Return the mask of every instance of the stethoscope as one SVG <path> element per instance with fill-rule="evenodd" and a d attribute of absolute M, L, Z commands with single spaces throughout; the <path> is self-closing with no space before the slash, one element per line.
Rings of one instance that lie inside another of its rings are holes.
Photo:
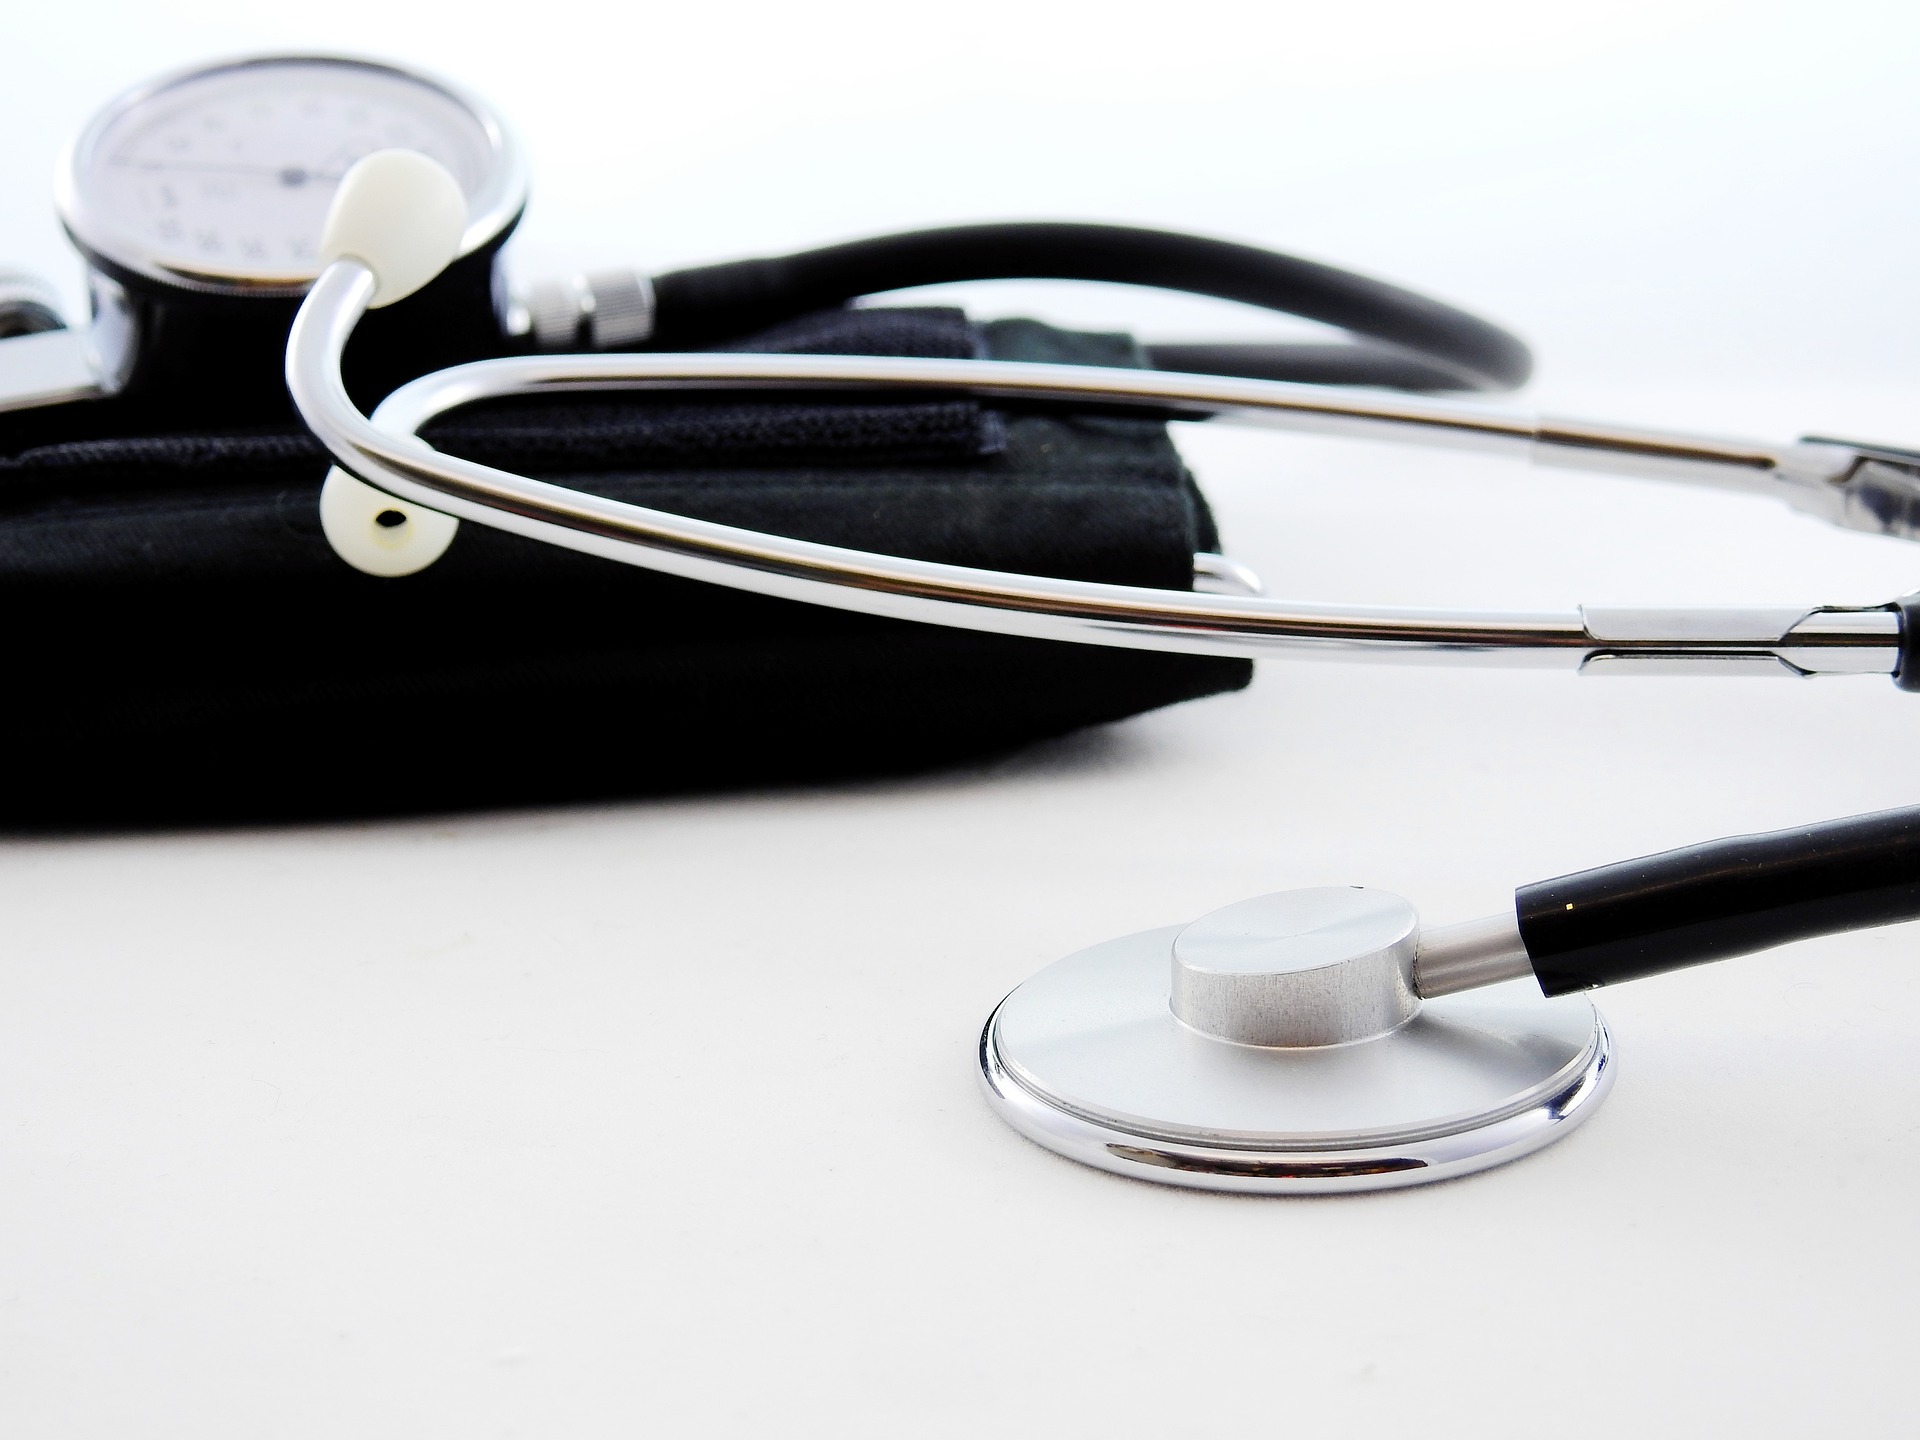
<path fill-rule="evenodd" d="M 1331 606 L 1263 597 L 1256 578 L 1223 556 L 1196 556 L 1193 590 L 1160 590 L 1010 574 L 847 550 L 647 510 L 438 453 L 417 435 L 438 414 L 490 397 L 601 389 L 921 392 L 1442 444 L 1774 495 L 1844 527 L 1908 537 L 1920 534 L 1920 454 L 1820 438 L 1782 447 L 1531 418 L 1346 384 L 1424 390 L 1508 388 L 1526 378 L 1526 350 L 1492 325 L 1377 282 L 1225 242 L 1093 226 L 968 226 L 655 276 L 615 270 L 507 293 L 495 262 L 526 201 L 525 166 L 507 130 L 475 97 L 410 69 L 334 57 L 266 57 L 181 71 L 121 97 L 82 134 L 62 168 L 61 217 L 88 261 L 95 325 L 68 331 L 44 287 L 0 274 L 0 421 L 46 429 L 199 422 L 216 399 L 222 423 L 269 418 L 291 401 L 338 461 L 321 494 L 322 528 L 343 561 L 372 574 L 399 578 L 433 566 L 466 521 L 689 579 L 907 620 L 1079 643 L 1243 657 L 1364 655 L 1604 669 L 1805 675 L 1879 673 L 1920 689 L 1918 597 L 1860 606 L 1490 613 Z M 1723 841 L 1520 888 L 1511 912 L 1460 925 L 1426 928 L 1401 898 L 1351 886 L 1276 894 L 1068 956 L 1014 991 L 986 1022 L 978 1062 L 989 1101 L 1021 1132 L 1064 1155 L 1125 1175 L 1202 1188 L 1290 1194 L 1400 1186 L 1476 1171 L 1539 1148 L 1591 1114 L 1614 1078 L 1608 1035 L 1585 989 L 1816 935 L 1920 916 L 1920 809 Z M 672 352 L 863 295 L 930 282 L 1027 274 L 1164 285 L 1305 314 L 1361 338 L 1338 346 L 1153 346 L 1154 370 L 914 359 Z M 221 148 L 233 127 L 252 124 L 284 143 Z M 354 386 L 386 395 L 368 418 L 351 398 Z M 541 353 L 645 345 L 637 354 Z"/>
<path fill-rule="evenodd" d="M 1401 1186 L 1460 1176 L 1523 1155 L 1565 1134 L 1595 1110 L 1614 1078 L 1608 1034 L 1585 989 L 1817 935 L 1920 917 L 1920 808 L 1717 842 L 1521 887 L 1511 913 L 1425 930 L 1404 899 L 1355 886 L 1281 892 L 1227 907 L 1186 925 L 1124 937 L 1064 958 L 1009 994 L 984 1026 L 978 1063 L 989 1100 L 1021 1133 L 1066 1156 L 1121 1174 L 1199 1188 L 1291 1194 Z M 759 389 L 934 391 L 1083 409 L 1109 408 L 1525 452 L 1537 459 L 1761 490 L 1854 528 L 1911 535 L 1918 456 L 1821 439 L 1780 447 L 1518 418 L 1461 406 L 1247 379 L 1004 362 L 696 354 L 567 355 L 493 359 L 425 375 L 389 395 L 368 418 L 355 407 L 340 376 L 343 352 L 363 316 L 426 285 L 457 252 L 467 205 L 456 180 L 426 156 L 395 150 L 365 157 L 343 178 L 325 229 L 322 270 L 291 328 L 285 376 L 299 413 L 336 458 L 328 535 L 349 560 L 382 544 L 429 564 L 462 520 L 693 580 L 897 618 L 1063 641 L 1232 656 L 1414 654 L 1436 659 L 1525 658 L 1588 666 L 1767 668 L 1784 674 L 1885 673 L 1912 682 L 1913 599 L 1880 606 L 1511 614 L 1339 608 L 1266 598 L 1085 583 L 902 559 L 731 528 L 598 497 L 436 452 L 417 432 L 449 409 L 496 397 L 588 390 Z"/>

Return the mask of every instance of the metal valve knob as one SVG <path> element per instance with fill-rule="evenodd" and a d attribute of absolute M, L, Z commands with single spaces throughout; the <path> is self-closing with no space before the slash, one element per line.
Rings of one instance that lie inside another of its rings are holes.
<path fill-rule="evenodd" d="M 655 301 L 650 278 L 633 269 L 615 269 L 572 275 L 564 279 L 539 281 L 529 289 L 525 302 L 531 334 L 536 348 L 543 351 L 614 351 L 643 343 L 653 332 Z"/>
<path fill-rule="evenodd" d="M 25 272 L 0 269 L 0 340 L 66 328 L 66 323 L 59 309 L 58 298 L 52 287 L 37 277 Z"/>

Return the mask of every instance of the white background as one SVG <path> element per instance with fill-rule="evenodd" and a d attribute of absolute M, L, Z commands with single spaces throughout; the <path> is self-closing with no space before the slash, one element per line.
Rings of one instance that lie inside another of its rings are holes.
<path fill-rule="evenodd" d="M 1920 702 L 1879 681 L 1580 680 L 1565 675 L 1269 663 L 1253 688 L 972 768 L 910 781 L 373 825 L 8 840 L 0 864 L 0 1431 L 9 1436 L 1211 1435 L 1250 1427 L 1322 1434 L 1892 1433 L 1909 1425 L 1920 1141 L 1912 932 L 1860 933 L 1602 995 L 1621 1048 L 1619 1086 L 1601 1114 L 1563 1146 L 1477 1179 L 1372 1198 L 1272 1202 L 1198 1196 L 1083 1171 L 1022 1141 L 985 1110 L 971 1071 L 976 1029 L 998 996 L 1058 953 L 1277 887 L 1356 881 L 1401 890 L 1439 922 L 1493 910 L 1516 883 L 1674 843 L 1920 800 Z M 324 46 L 407 58 L 468 82 L 515 119 L 533 155 L 537 191 L 515 255 L 523 272 L 622 258 L 660 267 L 925 223 L 1024 216 L 1110 219 L 1204 230 L 1349 264 L 1468 304 L 1523 331 L 1542 355 L 1530 404 L 1780 438 L 1815 430 L 1920 442 L 1920 18 L 1901 4 L 1146 4 L 466 6 L 458 12 L 355 1 L 304 21 L 237 3 L 44 5 L 6 17 L 0 253 L 80 288 L 46 200 L 57 150 L 98 103 L 159 68 L 240 50 Z M 1821 528 L 1762 502 L 1361 446 L 1209 433 L 1186 437 L 1235 552 L 1285 595 L 1494 605 L 1883 600 L 1920 580 L 1920 551 Z M 975 292 L 976 307 L 1181 335 L 1273 331 L 1232 308 L 1024 284 Z"/>

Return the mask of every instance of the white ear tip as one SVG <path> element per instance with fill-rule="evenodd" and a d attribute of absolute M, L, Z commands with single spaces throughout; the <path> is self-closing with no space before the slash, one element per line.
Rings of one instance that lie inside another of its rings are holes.
<path fill-rule="evenodd" d="M 418 152 L 396 149 L 373 152 L 358 161 L 343 175 L 327 215 L 319 252 L 323 266 L 346 256 L 362 261 L 375 273 L 377 285 L 372 307 L 388 306 L 426 285 L 457 257 L 468 220 L 468 205 L 457 181 L 441 164 Z"/>
<path fill-rule="evenodd" d="M 460 525 L 456 518 L 397 499 L 334 467 L 326 477 L 319 505 L 324 534 L 337 555 L 361 572 L 382 577 L 396 577 L 418 572 L 433 564 L 449 547 Z"/>

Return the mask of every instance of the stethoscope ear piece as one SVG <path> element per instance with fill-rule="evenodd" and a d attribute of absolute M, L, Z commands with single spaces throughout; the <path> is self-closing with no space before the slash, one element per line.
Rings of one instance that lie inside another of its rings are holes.
<path fill-rule="evenodd" d="M 448 550 L 459 528 L 458 519 L 396 498 L 334 467 L 329 472 L 322 488 L 319 510 L 324 535 L 335 552 L 347 563 L 366 574 L 384 578 L 407 576 L 430 567 Z"/>
<path fill-rule="evenodd" d="M 390 149 L 370 153 L 353 164 L 342 177 L 325 219 L 320 249 L 322 267 L 344 258 L 356 259 L 373 271 L 377 284 L 369 309 L 390 305 L 424 287 L 458 256 L 468 219 L 468 204 L 457 180 L 438 162 L 413 150 Z"/>

